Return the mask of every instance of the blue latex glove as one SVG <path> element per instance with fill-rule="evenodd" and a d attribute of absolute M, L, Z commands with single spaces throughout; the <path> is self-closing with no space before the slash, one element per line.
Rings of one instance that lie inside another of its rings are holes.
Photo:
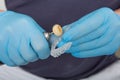
<path fill-rule="evenodd" d="M 70 29 L 66 32 L 63 34 L 61 42 L 58 45 L 59 47 L 68 42 L 72 42 L 73 43 L 72 46 L 67 52 L 69 52 L 74 56 L 79 58 L 83 58 L 99 56 L 104 55 L 110 55 L 114 53 L 119 48 L 120 44 L 120 20 L 119 16 L 110 9 L 108 8 L 101 8 L 89 14 L 75 22 L 66 26 L 62 28 L 65 29 L 68 27 L 70 27 Z"/>
<path fill-rule="evenodd" d="M 1 12 L 0 15 L 0 61 L 1 61 L 6 64 L 10 66 L 15 66 L 24 65 L 30 62 L 37 61 L 35 60 L 41 59 L 45 59 L 50 55 L 50 51 L 48 43 L 45 38 L 43 34 L 44 31 L 31 17 L 21 14 L 10 11 L 5 11 L 7 12 Z"/>

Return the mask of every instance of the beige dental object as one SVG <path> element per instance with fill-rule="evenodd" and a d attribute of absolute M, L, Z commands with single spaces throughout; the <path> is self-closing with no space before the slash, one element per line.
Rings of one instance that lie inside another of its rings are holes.
<path fill-rule="evenodd" d="M 61 25 L 57 24 L 55 24 L 52 29 L 53 33 L 57 36 L 61 36 L 63 33 L 63 31 Z"/>
<path fill-rule="evenodd" d="M 54 57 L 54 58 L 58 57 L 66 52 L 66 50 L 67 50 L 71 47 L 72 43 L 73 42 L 69 42 L 60 47 L 57 47 L 58 43 L 62 40 L 61 39 L 63 32 L 62 28 L 59 24 L 55 24 L 52 29 L 52 32 L 44 32 L 44 35 L 50 44 L 51 52 L 50 50 L 50 55 Z M 67 28 L 63 31 L 66 31 L 70 28 Z"/>

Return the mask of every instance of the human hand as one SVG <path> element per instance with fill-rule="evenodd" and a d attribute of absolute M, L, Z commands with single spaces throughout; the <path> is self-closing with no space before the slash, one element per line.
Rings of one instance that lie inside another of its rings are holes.
<path fill-rule="evenodd" d="M 1 10 L 0 8 L 0 12 L 3 12 L 5 10 Z"/>
<path fill-rule="evenodd" d="M 101 8 L 89 14 L 75 22 L 71 24 L 67 25 L 64 27 L 62 28 L 64 29 L 68 27 L 70 27 L 70 29 L 63 34 L 61 42 L 58 44 L 58 48 L 59 47 L 63 45 L 68 42 L 72 42 L 72 46 L 67 52 L 72 54 L 74 57 L 83 58 L 99 56 L 106 55 L 110 55 L 117 51 L 120 45 L 120 16 L 118 16 L 115 12 L 108 8 Z"/>
<path fill-rule="evenodd" d="M 119 15 L 120 15 L 120 8 L 116 10 L 115 9 L 115 13 Z"/>
<path fill-rule="evenodd" d="M 10 11 L 5 11 L 7 12 L 1 12 L 0 15 L 0 61 L 1 61 L 6 64 L 10 66 L 15 66 L 24 65 L 30 62 L 37 61 L 35 60 L 42 59 L 46 59 L 49 55 L 50 51 L 48 43 L 45 38 L 43 34 L 44 30 L 30 17 L 26 15 L 25 15 Z"/>

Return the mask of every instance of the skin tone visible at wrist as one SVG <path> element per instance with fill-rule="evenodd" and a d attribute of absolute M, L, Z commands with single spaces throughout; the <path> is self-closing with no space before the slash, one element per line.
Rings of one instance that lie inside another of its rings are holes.
<path fill-rule="evenodd" d="M 120 14 L 120 8 L 116 10 L 115 11 L 119 16 Z"/>
<path fill-rule="evenodd" d="M 120 48 L 115 54 L 116 57 L 120 59 Z M 120 8 L 116 10 L 115 9 L 115 14 L 116 12 L 119 16 L 120 14 Z"/>
<path fill-rule="evenodd" d="M 0 10 L 0 12 L 3 12 L 5 10 Z"/>

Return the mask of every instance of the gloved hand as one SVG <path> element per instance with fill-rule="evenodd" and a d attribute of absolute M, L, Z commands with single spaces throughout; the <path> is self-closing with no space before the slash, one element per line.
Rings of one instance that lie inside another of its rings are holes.
<path fill-rule="evenodd" d="M 24 65 L 30 62 L 37 61 L 35 60 L 42 59 L 46 59 L 49 55 L 50 51 L 48 43 L 45 38 L 43 34 L 44 30 L 30 17 L 26 15 L 25 15 L 10 11 L 5 11 L 7 12 L 1 12 L 0 15 L 0 61 L 1 61 L 6 64 L 10 66 L 15 66 Z"/>
<path fill-rule="evenodd" d="M 69 52 L 74 56 L 79 58 L 83 58 L 99 56 L 104 55 L 110 55 L 114 53 L 119 48 L 120 44 L 120 20 L 119 16 L 110 9 L 108 8 L 101 8 L 89 14 L 75 22 L 66 26 L 62 28 L 65 29 L 68 27 L 70 27 L 70 29 L 63 34 L 61 42 L 58 44 L 58 48 L 59 47 L 68 42 L 72 42 L 72 47 L 66 52 L 70 53 Z"/>

